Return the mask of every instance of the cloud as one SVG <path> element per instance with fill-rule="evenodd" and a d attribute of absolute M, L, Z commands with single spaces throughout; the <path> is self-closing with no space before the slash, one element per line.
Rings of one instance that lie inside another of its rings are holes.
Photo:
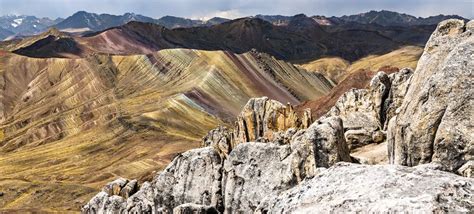
<path fill-rule="evenodd" d="M 208 14 L 203 16 L 201 15 L 200 15 L 196 17 L 190 17 L 196 19 L 208 20 L 215 17 L 220 17 L 230 19 L 234 19 L 246 16 L 238 10 L 234 9 L 233 10 L 217 11 L 208 13 Z"/>
<path fill-rule="evenodd" d="M 371 10 L 379 10 L 383 9 L 406 13 L 418 16 L 427 16 L 441 14 L 455 14 L 464 16 L 470 18 L 474 17 L 474 2 L 471 0 L 440 0 L 0 0 L 0 15 L 10 14 L 14 13 L 21 14 L 52 17 L 66 17 L 77 11 L 82 10 L 99 13 L 122 14 L 126 12 L 133 12 L 157 18 L 166 15 L 171 15 L 184 17 L 203 18 L 209 18 L 215 16 L 222 16 L 230 18 L 260 14 L 273 14 L 292 15 L 300 13 L 304 13 L 308 15 L 319 15 L 334 16 L 346 15 L 364 12 Z"/>

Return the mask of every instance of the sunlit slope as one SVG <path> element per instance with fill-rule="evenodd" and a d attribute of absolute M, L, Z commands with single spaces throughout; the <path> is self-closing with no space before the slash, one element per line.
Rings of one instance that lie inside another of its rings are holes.
<path fill-rule="evenodd" d="M 309 71 L 312 71 L 324 74 L 327 77 L 332 81 L 336 83 L 339 82 L 346 72 L 347 68 L 350 66 L 350 62 L 339 57 L 326 57 L 324 58 L 318 59 L 310 62 L 298 65 L 300 67 Z"/>
<path fill-rule="evenodd" d="M 322 75 L 301 70 L 267 55 L 251 52 L 237 55 L 229 52 L 170 49 L 147 55 L 121 56 L 94 55 L 84 59 L 36 59 L 7 53 L 0 58 L 0 122 L 0 128 L 4 135 L 0 145 L 0 191 L 5 193 L 0 202 L 0 210 L 37 209 L 61 211 L 66 209 L 79 210 L 79 206 L 96 192 L 98 187 L 117 176 L 146 178 L 164 166 L 178 153 L 197 146 L 201 138 L 209 130 L 220 124 L 229 124 L 250 97 L 267 96 L 285 103 L 297 104 L 303 101 L 315 99 L 327 93 L 333 87 Z"/>
<path fill-rule="evenodd" d="M 345 79 L 350 74 L 362 69 L 373 71 L 377 71 L 386 66 L 401 68 L 409 67 L 410 68 L 415 69 L 418 61 L 423 51 L 423 47 L 411 46 L 405 46 L 401 48 L 382 55 L 371 55 L 360 59 L 351 63 L 339 57 L 327 57 L 300 64 L 297 66 L 307 70 L 324 74 L 328 78 L 336 83 L 338 83 Z"/>
<path fill-rule="evenodd" d="M 415 46 L 406 46 L 399 49 L 393 51 L 386 54 L 380 55 L 372 55 L 358 60 L 350 65 L 348 69 L 351 73 L 361 69 L 365 69 L 370 70 L 377 71 L 381 68 L 387 66 L 393 67 L 404 68 L 408 67 L 414 69 L 416 68 L 417 63 L 423 52 L 423 48 Z"/>

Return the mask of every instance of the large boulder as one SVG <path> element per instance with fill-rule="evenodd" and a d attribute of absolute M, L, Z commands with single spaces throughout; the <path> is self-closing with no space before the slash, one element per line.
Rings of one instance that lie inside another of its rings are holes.
<path fill-rule="evenodd" d="M 223 161 L 218 153 L 211 146 L 206 148 L 194 149 L 184 153 L 175 158 L 165 170 L 155 177 L 151 183 L 145 182 L 138 191 L 127 199 L 116 195 L 121 192 L 118 187 L 127 188 L 127 184 L 120 179 L 109 184 L 86 205 L 82 208 L 84 213 L 101 213 L 110 210 L 124 210 L 127 212 L 157 212 L 157 210 L 170 210 L 182 204 L 191 203 L 215 207 L 217 209 L 222 209 L 222 190 L 221 186 L 222 168 Z"/>
<path fill-rule="evenodd" d="M 274 144 L 247 142 L 249 143 L 239 144 L 230 154 L 224 165 L 224 173 L 223 182 L 224 192 L 225 212 L 230 213 L 237 213 L 241 212 L 245 213 L 252 212 L 259 205 L 260 201 L 269 195 L 275 194 L 280 191 L 288 189 L 296 184 L 295 178 L 292 173 L 291 168 L 291 160 L 290 156 L 291 152 L 289 145 L 282 146 Z"/>
<path fill-rule="evenodd" d="M 434 169 L 430 166 L 408 167 L 392 165 L 377 165 L 373 166 L 344 163 L 339 163 L 313 178 L 305 181 L 299 185 L 278 195 L 271 195 L 261 203 L 257 209 L 257 213 L 312 213 L 316 211 L 322 213 L 396 213 L 400 212 L 431 213 L 465 213 L 474 211 L 474 180 Z"/>
<path fill-rule="evenodd" d="M 380 72 L 371 80 L 369 89 L 352 89 L 339 98 L 334 107 L 333 106 L 324 117 L 333 116 L 338 116 L 342 119 L 345 131 L 350 131 L 345 135 L 350 149 L 354 149 L 371 143 L 378 143 L 379 138 L 374 138 L 372 137 L 377 131 L 382 130 L 385 118 L 385 107 L 384 103 L 389 94 L 391 83 L 390 78 L 384 72 Z"/>
<path fill-rule="evenodd" d="M 452 19 L 441 22 L 430 38 L 420 59 L 416 70 L 411 78 L 407 92 L 397 115 L 391 119 L 388 125 L 388 132 L 389 158 L 391 163 L 409 166 L 433 162 L 440 163 L 445 170 L 454 172 L 474 157 L 474 136 L 472 132 L 474 126 L 472 121 L 474 109 L 474 93 L 473 89 L 474 81 L 473 69 L 474 65 L 474 22 L 470 21 L 467 25 L 461 20 Z"/>

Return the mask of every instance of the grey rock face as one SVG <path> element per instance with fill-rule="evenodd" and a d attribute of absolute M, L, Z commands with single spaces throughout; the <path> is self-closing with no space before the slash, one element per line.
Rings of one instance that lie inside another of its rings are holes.
<path fill-rule="evenodd" d="M 344 163 L 339 163 L 322 172 L 312 179 L 304 181 L 299 185 L 277 196 L 270 196 L 257 208 L 257 213 L 312 213 L 316 211 L 322 213 L 345 213 L 349 212 L 372 213 L 419 212 L 424 213 L 443 212 L 471 212 L 474 208 L 474 180 L 422 166 L 413 168 L 393 165 L 377 165 L 373 166 Z"/>
<path fill-rule="evenodd" d="M 470 160 L 457 170 L 458 174 L 459 174 L 465 177 L 474 178 L 474 160 Z"/>
<path fill-rule="evenodd" d="M 248 212 L 252 212 L 259 204 L 261 200 L 270 194 L 274 194 L 281 190 L 286 190 L 296 183 L 291 171 L 291 159 L 289 158 L 291 151 L 289 145 L 281 146 L 275 144 L 257 143 L 250 142 L 250 143 L 239 144 L 230 154 L 224 165 L 224 177 L 223 182 L 225 195 L 224 199 L 225 203 L 225 212 L 229 213 Z"/>
<path fill-rule="evenodd" d="M 391 82 L 390 87 L 389 93 L 387 98 L 384 102 L 385 114 L 385 119 L 384 130 L 386 130 L 388 125 L 389 120 L 396 115 L 398 109 L 401 105 L 403 101 L 407 91 L 410 84 L 410 79 L 413 74 L 413 70 L 408 68 L 404 68 L 398 72 L 390 74 L 389 77 Z"/>
<path fill-rule="evenodd" d="M 205 148 L 191 150 L 182 154 L 173 160 L 171 164 L 150 183 L 147 182 L 143 184 L 139 191 L 131 196 L 126 200 L 122 197 L 108 194 L 108 191 L 102 191 L 91 200 L 83 209 L 83 213 L 88 213 L 105 212 L 109 210 L 132 212 L 155 212 L 158 210 L 170 210 L 182 204 L 191 203 L 211 206 L 218 208 L 222 204 L 221 181 L 222 171 L 222 160 L 217 152 L 210 146 Z M 116 186 L 116 183 L 124 183 L 122 182 L 112 182 L 112 187 Z M 108 187 L 103 190 L 109 189 Z"/>
<path fill-rule="evenodd" d="M 379 72 L 371 81 L 369 89 L 352 89 L 339 98 L 334 107 L 332 107 L 325 117 L 332 116 L 339 116 L 343 121 L 344 129 L 349 130 L 356 130 L 348 133 L 346 139 L 348 142 L 350 150 L 356 148 L 375 142 L 372 136 L 376 130 L 382 130 L 385 119 L 385 109 L 384 102 L 389 94 L 391 83 L 390 78 L 383 72 Z"/>
<path fill-rule="evenodd" d="M 474 136 L 472 132 L 474 126 L 472 121 L 474 109 L 474 93 L 473 89 L 474 81 L 473 69 L 474 65 L 474 38 L 472 28 L 472 21 L 466 25 L 460 20 L 447 20 L 440 23 L 428 42 L 423 54 L 418 63 L 417 69 L 414 73 L 404 99 L 397 116 L 390 121 L 388 127 L 389 158 L 391 163 L 409 166 L 433 162 L 439 162 L 445 170 L 454 172 L 469 160 L 473 160 L 474 154 Z"/>
<path fill-rule="evenodd" d="M 292 163 L 292 171 L 295 176 L 298 183 L 302 181 L 305 178 L 313 177 L 317 173 L 314 171 L 318 168 L 331 166 L 337 162 L 342 161 L 351 162 L 351 158 L 349 154 L 349 150 L 343 136 L 342 120 L 338 117 L 330 117 L 328 118 L 322 119 L 314 123 L 307 129 L 296 132 L 293 136 L 290 143 L 292 154 L 291 153 Z"/>
<path fill-rule="evenodd" d="M 314 176 L 317 167 L 328 167 L 340 161 L 351 161 L 348 149 L 344 139 L 341 119 L 337 117 L 331 117 L 312 124 L 308 129 L 299 131 L 293 135 L 290 145 L 280 145 L 273 143 L 247 143 L 239 144 L 230 154 L 224 165 L 224 177 L 223 181 L 224 191 L 225 211 L 229 213 L 242 212 L 246 213 L 254 211 L 261 201 L 269 195 L 275 195 L 282 191 L 292 187 L 306 178 Z"/>
<path fill-rule="evenodd" d="M 86 213 L 95 214 L 100 213 L 109 214 L 120 213 L 124 212 L 125 208 L 125 199 L 119 196 L 115 195 L 110 195 L 107 193 L 103 191 L 101 191 L 88 202 L 82 209 L 82 213 Z"/>
<path fill-rule="evenodd" d="M 314 156 L 315 156 L 316 167 L 329 167 L 338 162 L 342 161 L 351 162 L 351 159 L 349 154 L 349 150 L 345 141 L 344 137 L 342 120 L 338 117 L 329 117 L 313 123 L 306 131 L 304 139 L 305 143 L 310 143 L 314 145 L 313 151 L 315 152 Z"/>

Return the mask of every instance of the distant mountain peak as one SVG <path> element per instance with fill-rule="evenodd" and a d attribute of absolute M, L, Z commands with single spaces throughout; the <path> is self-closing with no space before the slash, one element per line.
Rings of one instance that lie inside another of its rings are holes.
<path fill-rule="evenodd" d="M 417 17 L 403 13 L 396 12 L 387 10 L 383 10 L 375 11 L 377 10 L 372 10 L 367 12 L 354 15 L 344 16 L 338 18 L 336 17 L 333 19 L 338 19 L 347 22 L 355 22 L 363 24 L 378 24 L 384 26 L 403 26 L 426 25 L 436 25 L 441 21 L 447 19 L 454 18 L 467 20 L 457 15 L 439 15 L 427 17 L 425 18 L 421 17 Z"/>

